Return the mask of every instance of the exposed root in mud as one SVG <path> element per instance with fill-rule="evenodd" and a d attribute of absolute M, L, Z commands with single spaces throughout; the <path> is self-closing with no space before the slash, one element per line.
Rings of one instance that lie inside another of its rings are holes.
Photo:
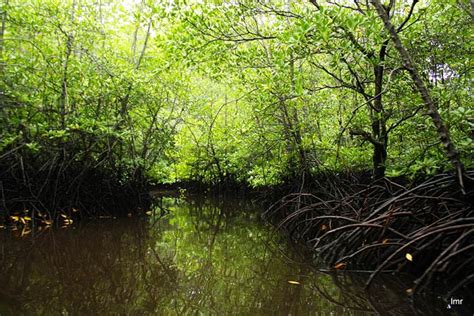
<path fill-rule="evenodd" d="M 450 288 L 450 293 L 474 283 L 474 212 L 472 207 L 473 193 L 472 189 L 465 195 L 460 194 L 455 177 L 447 174 L 441 174 L 414 186 L 407 186 L 385 179 L 367 185 L 355 184 L 348 181 L 331 182 L 331 186 L 320 194 L 301 193 L 288 195 L 268 209 L 264 216 L 268 219 L 277 220 L 278 227 L 288 232 L 294 239 L 306 242 L 320 259 L 331 264 L 334 269 L 348 269 L 361 267 L 372 270 L 366 285 L 369 286 L 375 277 L 382 271 L 406 271 L 416 275 L 417 279 L 410 292 L 422 290 L 428 286 L 436 283 L 437 278 L 443 277 L 458 283 Z M 474 175 L 472 171 L 467 173 L 467 177 L 472 179 Z"/>

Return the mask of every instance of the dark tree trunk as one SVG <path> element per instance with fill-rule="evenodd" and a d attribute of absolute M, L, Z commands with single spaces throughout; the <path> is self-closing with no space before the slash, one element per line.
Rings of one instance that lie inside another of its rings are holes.
<path fill-rule="evenodd" d="M 379 179 L 385 176 L 385 172 L 386 168 L 385 164 L 387 156 L 387 152 L 386 145 L 384 144 L 374 144 L 373 161 L 374 168 L 373 173 L 375 179 Z"/>
<path fill-rule="evenodd" d="M 433 100 L 428 89 L 421 78 L 410 55 L 403 45 L 395 29 L 390 20 L 387 12 L 379 0 L 371 0 L 384 24 L 385 28 L 389 33 L 396 49 L 400 55 L 405 68 L 407 69 L 427 109 L 427 113 L 431 118 L 433 123 L 436 128 L 439 138 L 446 152 L 446 156 L 450 161 L 456 171 L 459 181 L 459 185 L 464 193 L 464 167 L 457 150 L 454 144 L 451 140 L 448 129 L 444 123 L 438 110 L 437 102 Z M 414 0 L 415 3 L 419 0 Z"/>
<path fill-rule="evenodd" d="M 374 68 L 374 82 L 375 90 L 373 106 L 374 114 L 372 118 L 372 135 L 375 140 L 374 147 L 373 161 L 374 165 L 374 177 L 376 180 L 385 176 L 385 164 L 387 156 L 388 135 L 386 125 L 386 120 L 384 108 L 382 101 L 384 68 L 383 63 L 385 59 L 387 47 L 387 41 L 382 46 L 379 53 L 379 59 L 378 63 Z"/>

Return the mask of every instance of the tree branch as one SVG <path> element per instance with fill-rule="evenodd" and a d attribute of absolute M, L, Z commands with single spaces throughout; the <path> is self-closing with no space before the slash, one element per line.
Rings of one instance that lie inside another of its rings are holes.
<path fill-rule="evenodd" d="M 358 129 L 351 129 L 348 133 L 352 136 L 361 136 L 363 139 L 368 141 L 374 145 L 378 145 L 381 146 L 384 144 L 380 142 L 372 137 L 372 135 L 366 131 Z"/>

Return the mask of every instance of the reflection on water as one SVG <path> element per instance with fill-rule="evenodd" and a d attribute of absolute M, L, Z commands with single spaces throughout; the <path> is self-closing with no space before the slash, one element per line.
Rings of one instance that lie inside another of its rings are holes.
<path fill-rule="evenodd" d="M 442 315 L 448 313 L 442 300 L 425 301 L 422 297 L 413 305 L 405 293 L 406 286 L 398 279 L 392 277 L 376 283 L 370 294 L 363 290 L 364 276 L 344 273 L 322 273 L 310 268 L 303 259 L 259 221 L 258 211 L 245 202 L 180 200 L 173 198 L 162 198 L 153 215 L 146 219 L 112 219 L 87 223 L 67 229 L 51 230 L 20 238 L 7 231 L 0 232 L 0 315 L 36 314 L 45 315 L 157 314 L 174 315 L 178 314 L 249 315 L 364 315 L 381 313 L 385 315 Z"/>

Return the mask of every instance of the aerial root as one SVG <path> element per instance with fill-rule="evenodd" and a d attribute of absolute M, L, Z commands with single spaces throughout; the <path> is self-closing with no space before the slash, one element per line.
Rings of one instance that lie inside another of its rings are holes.
<path fill-rule="evenodd" d="M 369 185 L 360 185 L 341 180 L 337 185 L 338 190 L 324 191 L 320 195 L 304 193 L 290 194 L 268 209 L 264 215 L 268 219 L 276 220 L 278 227 L 288 232 L 294 239 L 305 242 L 313 249 L 320 259 L 330 263 L 334 269 L 362 267 L 373 270 L 366 284 L 367 288 L 381 271 L 408 271 L 418 276 L 413 287 L 413 292 L 421 290 L 442 275 L 447 276 L 452 280 L 462 280 L 462 286 L 466 286 L 473 281 L 474 216 L 471 203 L 473 192 L 464 195 L 460 193 L 455 177 L 447 174 L 441 174 L 413 187 L 407 187 L 387 179 L 383 179 Z M 474 172 L 470 171 L 467 176 L 472 177 Z M 452 292 L 461 286 L 457 285 Z"/>

